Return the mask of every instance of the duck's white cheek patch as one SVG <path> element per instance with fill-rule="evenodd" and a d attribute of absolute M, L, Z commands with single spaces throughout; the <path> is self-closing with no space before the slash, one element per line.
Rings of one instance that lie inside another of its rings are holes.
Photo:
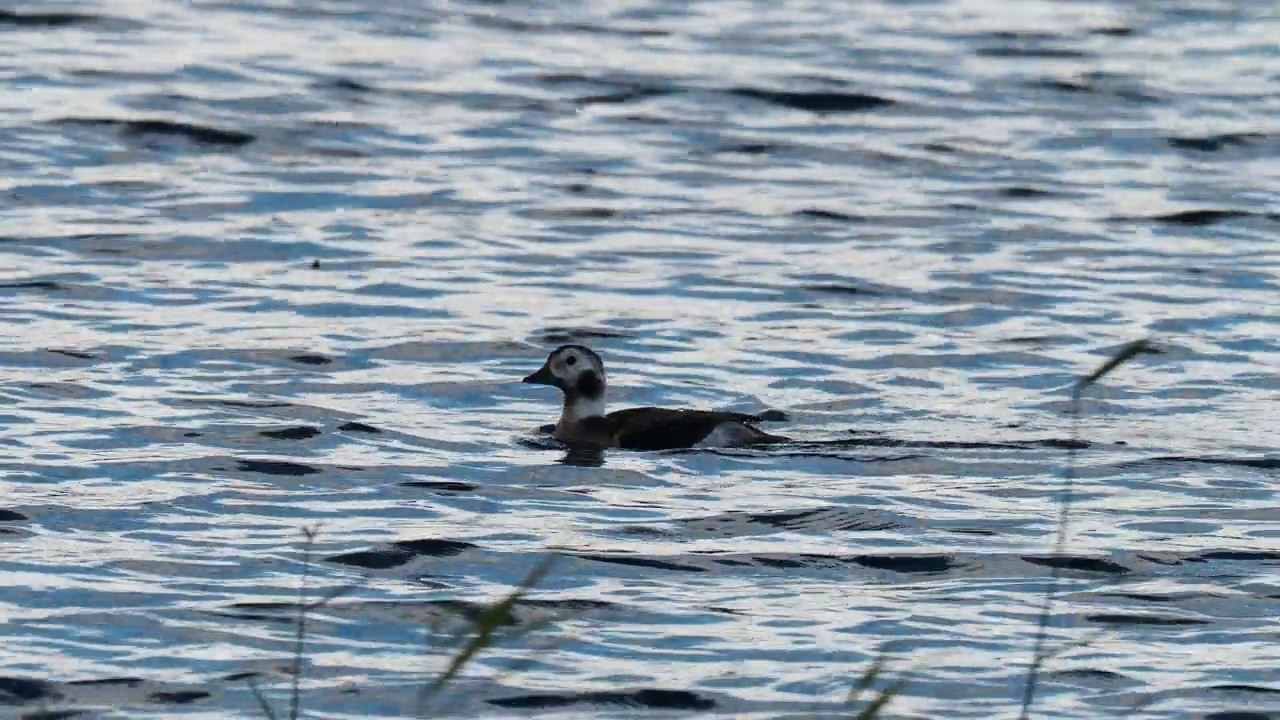
<path fill-rule="evenodd" d="M 697 448 L 727 447 L 749 442 L 757 436 L 756 432 L 741 423 L 727 422 L 719 425 L 704 438 L 692 447 Z"/>

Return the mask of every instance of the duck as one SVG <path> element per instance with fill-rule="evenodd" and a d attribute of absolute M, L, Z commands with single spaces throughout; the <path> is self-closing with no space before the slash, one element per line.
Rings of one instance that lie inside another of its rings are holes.
<path fill-rule="evenodd" d="M 606 413 L 606 376 L 603 361 L 597 353 L 584 345 L 568 344 L 553 350 L 539 369 L 523 378 L 522 383 L 557 387 L 563 394 L 563 405 L 560 417 L 552 432 L 554 438 L 568 445 L 606 447 L 645 451 L 736 446 L 789 442 L 790 438 L 764 432 L 755 426 L 766 419 L 760 416 L 737 412 L 649 407 L 634 407 Z"/>

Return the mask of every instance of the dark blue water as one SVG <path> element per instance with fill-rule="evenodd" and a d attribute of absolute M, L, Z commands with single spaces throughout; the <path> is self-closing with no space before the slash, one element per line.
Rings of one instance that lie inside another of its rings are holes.
<path fill-rule="evenodd" d="M 301 699 L 310 717 L 408 717 L 420 688 L 445 668 L 461 610 L 502 597 L 549 553 L 560 558 L 513 622 L 542 629 L 479 658 L 434 710 L 468 716 L 640 717 L 663 709 L 725 717 L 845 717 L 848 687 L 885 645 L 910 681 L 891 709 L 905 717 L 1014 717 L 1050 558 L 1063 460 L 1071 383 L 1127 341 L 1151 335 L 1158 347 L 1109 375 L 1087 397 L 1070 547 L 1038 709 L 1049 718 L 1246 718 L 1278 714 L 1280 506 L 1276 499 L 1280 291 L 1280 20 L 1267 4 L 1075 2 L 759 3 L 191 3 L 150 1 L 0 11 L 0 687 L 5 716 L 77 708 L 94 717 L 261 717 L 249 680 L 279 704 L 287 695 L 298 583 L 305 566 L 313 594 L 354 586 L 311 619 Z M 613 407 L 655 404 L 789 413 L 780 431 L 805 442 L 765 451 L 613 454 L 580 463 L 536 433 L 558 413 L 556 391 L 518 383 L 562 342 L 588 343 L 606 359 Z M 305 564 L 302 527 L 321 528 Z"/>

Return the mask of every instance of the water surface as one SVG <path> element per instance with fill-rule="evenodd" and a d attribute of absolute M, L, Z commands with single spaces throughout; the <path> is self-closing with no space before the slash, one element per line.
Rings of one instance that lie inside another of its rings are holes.
<path fill-rule="evenodd" d="M 1151 335 L 1159 346 L 1106 378 L 1086 399 L 1070 551 L 1050 639 L 1065 650 L 1048 665 L 1038 707 L 1051 717 L 1257 718 L 1280 712 L 1275 681 L 1280 511 L 1276 501 L 1280 152 L 1280 22 L 1266 4 L 1078 2 L 752 3 L 189 3 L 142 1 L 0 12 L 0 572 L 0 701 L 15 717 L 49 707 L 106 717 L 260 717 L 250 680 L 280 703 L 287 694 L 298 582 L 305 568 L 313 594 L 354 586 L 310 621 L 302 700 L 314 717 L 402 717 L 446 662 L 451 618 L 508 593 L 544 556 L 559 559 L 513 620 L 543 630 L 480 658 L 435 710 L 467 716 L 547 714 L 633 718 L 665 709 L 723 717 L 845 717 L 848 687 L 886 645 L 911 681 L 892 708 L 905 717 L 1014 717 L 1051 555 L 1072 382 L 1126 342 Z M 585 342 L 606 358 L 613 402 L 785 412 L 796 446 L 757 451 L 609 454 L 598 464 L 577 462 L 536 431 L 557 413 L 555 390 L 519 384 L 558 343 Z M 321 526 L 307 564 L 300 529 Z"/>

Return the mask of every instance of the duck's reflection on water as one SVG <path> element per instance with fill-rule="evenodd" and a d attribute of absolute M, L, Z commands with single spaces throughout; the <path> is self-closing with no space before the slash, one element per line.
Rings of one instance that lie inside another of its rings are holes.
<path fill-rule="evenodd" d="M 892 461 L 916 459 L 924 456 L 918 453 L 871 457 L 864 454 L 850 455 L 848 451 L 876 448 L 906 448 L 944 450 L 1001 449 L 1078 449 L 1100 447 L 1096 443 L 1075 439 L 1048 438 L 1027 440 L 997 441 L 904 440 L 884 437 L 875 433 L 861 436 L 808 441 L 795 441 L 766 447 L 677 449 L 664 451 L 666 455 L 693 452 L 734 455 L 746 453 L 756 455 L 807 457 L 818 456 L 855 461 Z M 539 428 L 539 436 L 519 439 L 519 444 L 532 449 L 564 451 L 557 464 L 582 467 L 602 467 L 605 463 L 607 447 L 591 444 L 566 444 L 550 436 L 549 432 L 554 426 Z M 1115 445 L 1124 446 L 1123 441 Z"/>
<path fill-rule="evenodd" d="M 582 446 L 580 447 L 569 447 L 558 463 L 564 465 L 584 467 L 602 467 L 605 462 L 605 449 L 598 446 Z"/>
<path fill-rule="evenodd" d="M 605 448 L 599 445 L 585 444 L 566 444 L 550 436 L 554 429 L 554 424 L 539 428 L 536 436 L 518 439 L 518 445 L 537 450 L 555 450 L 564 451 L 564 455 L 557 461 L 558 464 L 583 467 L 602 467 L 605 463 Z"/>

